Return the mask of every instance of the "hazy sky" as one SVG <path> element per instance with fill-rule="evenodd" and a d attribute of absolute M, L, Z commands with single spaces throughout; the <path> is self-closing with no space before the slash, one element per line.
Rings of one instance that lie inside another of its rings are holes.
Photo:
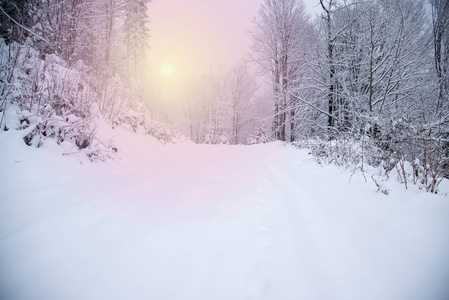
<path fill-rule="evenodd" d="M 172 64 L 175 73 L 192 76 L 200 75 L 210 69 L 222 65 L 232 65 L 242 58 L 248 50 L 251 42 L 247 35 L 247 31 L 252 27 L 252 19 L 256 15 L 263 0 L 153 0 L 149 6 L 149 10 L 151 37 L 150 43 L 151 47 L 151 61 L 153 68 L 159 70 L 165 64 Z M 309 0 L 305 2 L 308 7 L 312 8 L 319 0 Z"/>

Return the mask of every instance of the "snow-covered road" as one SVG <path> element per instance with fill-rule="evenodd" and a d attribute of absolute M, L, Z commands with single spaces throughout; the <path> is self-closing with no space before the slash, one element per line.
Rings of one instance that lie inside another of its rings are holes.
<path fill-rule="evenodd" d="M 162 145 L 147 137 L 121 132 L 116 135 L 117 144 L 123 146 L 123 159 L 117 162 L 80 164 L 76 158 L 61 155 L 62 148 L 48 142 L 43 149 L 27 148 L 20 139 L 22 133 L 12 130 L 0 135 L 0 299 L 29 300 L 193 299 L 252 299 L 431 300 L 449 300 L 449 197 L 431 195 L 415 190 L 405 190 L 397 183 L 388 196 L 377 192 L 374 184 L 357 173 L 350 180 L 350 173 L 332 166 L 320 167 L 312 161 L 305 150 L 297 150 L 279 143 L 249 146 L 218 146 L 183 143 L 179 145 Z"/>

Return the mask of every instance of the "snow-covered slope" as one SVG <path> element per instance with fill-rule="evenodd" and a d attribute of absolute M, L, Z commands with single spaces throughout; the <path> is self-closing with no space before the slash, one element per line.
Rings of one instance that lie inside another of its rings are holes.
<path fill-rule="evenodd" d="M 121 145 L 123 159 L 115 161 L 80 164 L 79 157 L 61 154 L 68 151 L 48 140 L 42 148 L 27 147 L 21 139 L 27 132 L 11 130 L 0 134 L 0 299 L 27 300 L 196 299 L 266 299 L 443 300 L 449 298 L 449 198 L 414 190 L 406 190 L 399 183 L 389 182 L 391 191 L 388 196 L 379 192 L 371 180 L 365 181 L 361 174 L 355 174 L 349 183 L 350 174 L 333 166 L 320 167 L 303 151 L 277 143 L 248 146 L 226 146 L 196 145 L 186 142 L 175 145 L 162 145 L 153 138 L 117 129 L 107 133 L 114 137 L 115 145 Z"/>

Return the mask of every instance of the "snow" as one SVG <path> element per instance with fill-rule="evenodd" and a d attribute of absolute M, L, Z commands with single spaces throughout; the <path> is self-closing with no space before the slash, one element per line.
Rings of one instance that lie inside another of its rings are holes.
<path fill-rule="evenodd" d="M 412 187 L 407 190 L 393 178 L 383 184 L 389 189 L 389 196 L 381 193 L 369 176 L 348 172 L 333 166 L 318 166 L 305 150 L 298 150 L 278 142 L 251 146 L 197 145 L 187 141 L 164 145 L 151 137 L 132 133 L 120 128 L 110 130 L 99 128 L 98 133 L 119 146 L 122 160 L 90 163 L 71 153 L 70 143 L 60 146 L 47 139 L 42 148 L 27 147 L 22 140 L 28 130 L 17 131 L 12 129 L 0 135 L 0 299 L 18 300 L 41 299 L 51 300 L 154 299 L 324 299 L 440 300 L 449 299 L 449 197 L 429 194 Z"/>

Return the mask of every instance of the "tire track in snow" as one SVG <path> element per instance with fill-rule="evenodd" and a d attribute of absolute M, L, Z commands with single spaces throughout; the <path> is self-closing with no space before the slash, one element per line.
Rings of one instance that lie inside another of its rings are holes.
<path fill-rule="evenodd" d="M 326 267 L 322 259 L 320 245 L 318 239 L 323 234 L 322 229 L 326 222 L 322 218 L 324 217 L 318 207 L 301 187 L 299 182 L 295 182 L 283 172 L 287 168 L 282 168 L 282 162 L 276 160 L 268 167 L 267 172 L 271 179 L 273 185 L 277 187 L 274 198 L 277 200 L 277 208 L 285 218 L 279 221 L 284 223 L 279 227 L 284 229 L 289 228 L 290 230 L 284 234 L 286 239 L 290 239 L 293 257 L 291 257 L 292 265 L 297 268 L 294 272 L 298 281 L 297 286 L 297 293 L 303 296 L 307 294 L 306 299 L 337 299 L 330 292 L 328 288 L 330 284 L 329 275 L 326 271 Z"/>

